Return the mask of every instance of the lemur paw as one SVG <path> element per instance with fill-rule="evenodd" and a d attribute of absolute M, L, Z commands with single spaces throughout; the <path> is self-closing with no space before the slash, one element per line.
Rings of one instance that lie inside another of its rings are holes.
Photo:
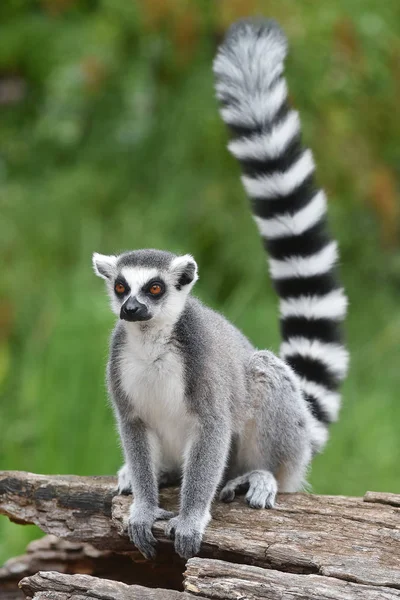
<path fill-rule="evenodd" d="M 255 470 L 242 476 L 240 476 L 228 482 L 221 491 L 219 497 L 222 502 L 232 502 L 236 495 L 247 491 L 245 498 L 250 507 L 256 509 L 269 508 L 273 508 L 277 492 L 277 483 L 274 476 L 269 471 L 259 470 Z"/>
<path fill-rule="evenodd" d="M 118 471 L 118 479 L 117 490 L 118 494 L 128 495 L 132 493 L 132 489 L 129 475 L 128 468 L 125 463 Z"/>
<path fill-rule="evenodd" d="M 276 480 L 272 473 L 268 471 L 257 470 L 250 473 L 249 480 L 249 487 L 245 498 L 250 507 L 255 509 L 270 508 L 274 508 L 278 488 Z"/>
<path fill-rule="evenodd" d="M 156 520 L 167 520 L 174 516 L 174 513 L 157 507 L 137 507 L 133 504 L 130 515 L 128 525 L 128 534 L 130 539 L 145 558 L 150 559 L 155 557 L 156 553 L 156 540 L 152 533 L 152 526 Z"/>
<path fill-rule="evenodd" d="M 202 520 L 186 518 L 178 515 L 169 521 L 166 528 L 166 535 L 175 541 L 175 550 L 180 557 L 188 559 L 196 555 L 200 550 L 203 535 L 206 526 L 210 518 L 209 516 Z"/>

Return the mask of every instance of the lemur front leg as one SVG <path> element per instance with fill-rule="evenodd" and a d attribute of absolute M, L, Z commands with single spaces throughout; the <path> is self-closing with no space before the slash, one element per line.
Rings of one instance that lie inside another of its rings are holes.
<path fill-rule="evenodd" d="M 147 558 L 155 557 L 156 540 L 152 533 L 152 526 L 155 521 L 161 519 L 170 519 L 174 514 L 158 507 L 158 487 L 156 470 L 150 444 L 150 433 L 144 422 L 139 417 L 125 418 L 119 420 L 119 427 L 128 471 L 134 497 L 129 516 L 128 533 L 131 540 L 142 554 Z"/>
<path fill-rule="evenodd" d="M 179 515 L 171 519 L 168 524 L 166 530 L 167 535 L 175 540 L 175 550 L 182 558 L 190 558 L 199 552 L 203 535 L 206 527 L 211 518 L 210 511 L 210 506 L 222 477 L 229 451 L 230 437 L 230 424 L 228 419 L 215 414 L 209 415 L 199 425 L 196 435 L 188 448 L 183 473 L 183 480 L 181 494 L 181 507 Z"/>

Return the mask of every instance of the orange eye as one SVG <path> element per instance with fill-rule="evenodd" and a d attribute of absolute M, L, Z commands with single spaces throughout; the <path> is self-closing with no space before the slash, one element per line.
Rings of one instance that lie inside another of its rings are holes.
<path fill-rule="evenodd" d="M 158 295 L 161 293 L 162 289 L 160 285 L 158 284 L 153 284 L 149 289 L 150 293 L 153 295 Z"/>
<path fill-rule="evenodd" d="M 122 294 L 125 293 L 126 289 L 124 285 L 121 283 L 119 282 L 115 284 L 115 290 L 118 294 Z"/>

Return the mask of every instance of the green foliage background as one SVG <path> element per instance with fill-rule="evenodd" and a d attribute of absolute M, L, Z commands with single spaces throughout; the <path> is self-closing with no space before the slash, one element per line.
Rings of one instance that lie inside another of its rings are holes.
<path fill-rule="evenodd" d="M 92 275 L 91 255 L 147 246 L 193 253 L 201 268 L 197 294 L 236 323 L 259 346 L 278 350 L 277 303 L 267 276 L 264 256 L 240 185 L 238 167 L 226 151 L 227 133 L 218 117 L 210 65 L 218 42 L 229 23 L 242 14 L 261 14 L 278 18 L 290 39 L 291 49 L 287 70 L 292 99 L 301 112 L 306 142 L 313 148 L 319 166 L 318 177 L 329 194 L 332 229 L 341 243 L 342 273 L 351 301 L 347 328 L 353 366 L 344 390 L 344 406 L 325 453 L 316 459 L 310 479 L 316 493 L 362 494 L 368 489 L 400 492 L 399 458 L 400 304 L 399 205 L 400 123 L 397 106 L 400 93 L 400 3 L 394 0 L 338 0 L 334 2 L 223 0 L 214 3 L 172 0 L 5 0 L 0 3 L 0 244 L 2 270 L 0 281 L 0 468 L 50 473 L 113 474 L 120 464 L 120 453 L 103 382 L 108 340 L 113 321 L 101 282 Z M 37 530 L 15 526 L 0 518 L 0 560 L 20 552 Z"/>

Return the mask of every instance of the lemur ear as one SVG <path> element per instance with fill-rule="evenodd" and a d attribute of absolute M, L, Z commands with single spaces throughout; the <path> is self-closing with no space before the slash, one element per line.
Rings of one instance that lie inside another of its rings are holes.
<path fill-rule="evenodd" d="M 171 264 L 171 269 L 176 275 L 177 280 L 175 285 L 176 289 L 180 290 L 184 287 L 190 284 L 194 285 L 198 278 L 198 272 L 197 265 L 194 259 L 191 255 L 187 254 L 188 255 L 179 256 L 174 258 Z"/>
<path fill-rule="evenodd" d="M 94 270 L 96 275 L 104 279 L 109 280 L 116 274 L 116 270 L 117 256 L 111 255 L 104 255 L 97 253 L 93 253 L 92 261 Z"/>

